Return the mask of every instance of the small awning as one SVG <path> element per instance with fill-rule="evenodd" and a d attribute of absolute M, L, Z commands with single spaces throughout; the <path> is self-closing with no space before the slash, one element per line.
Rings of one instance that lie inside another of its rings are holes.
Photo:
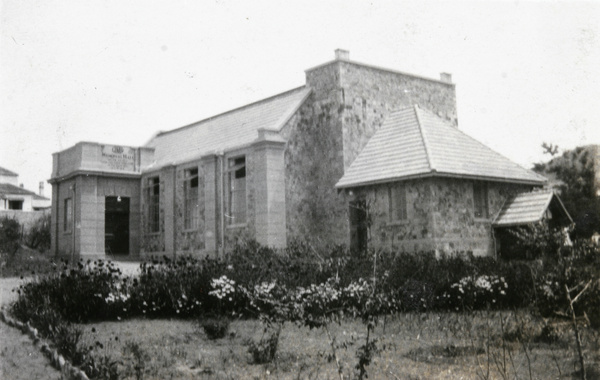
<path fill-rule="evenodd" d="M 544 218 L 544 216 L 551 206 L 554 211 L 559 213 L 569 221 L 569 223 L 573 223 L 572 219 L 568 213 L 559 197 L 552 190 L 545 190 L 518 194 L 514 197 L 507 200 L 501 210 L 492 223 L 493 227 L 508 227 L 539 222 Z"/>

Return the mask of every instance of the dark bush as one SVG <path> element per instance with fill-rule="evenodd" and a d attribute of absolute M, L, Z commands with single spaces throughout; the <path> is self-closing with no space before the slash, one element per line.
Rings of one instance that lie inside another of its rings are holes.
<path fill-rule="evenodd" d="M 21 225 L 16 219 L 7 217 L 0 218 L 0 253 L 12 255 L 16 253 L 20 245 L 21 233 Z"/>
<path fill-rule="evenodd" d="M 210 315 L 202 315 L 198 321 L 199 326 L 200 326 L 206 335 L 208 339 L 213 340 L 220 339 L 224 338 L 227 334 L 229 329 L 230 322 L 228 318 L 220 316 Z"/>
<path fill-rule="evenodd" d="M 45 214 L 35 221 L 29 230 L 25 238 L 25 242 L 28 247 L 44 252 L 43 251 L 50 249 L 51 239 L 51 215 L 49 214 Z"/>

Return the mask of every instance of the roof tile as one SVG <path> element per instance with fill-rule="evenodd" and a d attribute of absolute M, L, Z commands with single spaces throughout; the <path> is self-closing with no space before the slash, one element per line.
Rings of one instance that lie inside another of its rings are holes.
<path fill-rule="evenodd" d="M 380 128 L 370 140 L 336 185 L 337 188 L 351 187 L 411 178 L 417 176 L 438 175 L 476 178 L 507 182 L 516 182 L 534 184 L 542 184 L 547 180 L 537 174 L 525 169 L 482 144 L 430 112 L 415 106 L 394 112 L 388 116 Z"/>

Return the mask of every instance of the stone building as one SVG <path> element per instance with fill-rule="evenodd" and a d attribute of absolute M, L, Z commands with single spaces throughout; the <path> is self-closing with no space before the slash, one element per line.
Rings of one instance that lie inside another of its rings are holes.
<path fill-rule="evenodd" d="M 87 256 L 124 253 L 136 257 L 158 254 L 223 254 L 239 240 L 253 239 L 267 246 L 282 247 L 294 239 L 305 240 L 318 247 L 330 244 L 344 244 L 359 248 L 367 246 L 403 250 L 471 251 L 477 254 L 492 254 L 492 220 L 509 196 L 544 185 L 544 178 L 522 168 L 458 131 L 455 88 L 449 74 L 442 73 L 440 79 L 431 79 L 351 61 L 347 51 L 337 50 L 334 60 L 306 70 L 306 85 L 171 131 L 158 133 L 144 147 L 127 147 L 83 142 L 53 156 L 53 250 L 58 254 L 76 254 Z M 460 155 L 472 155 L 463 161 Z"/>

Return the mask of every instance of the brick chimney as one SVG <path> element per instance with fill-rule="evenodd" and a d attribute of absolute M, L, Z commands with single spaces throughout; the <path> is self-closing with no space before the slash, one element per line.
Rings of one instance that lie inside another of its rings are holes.
<path fill-rule="evenodd" d="M 335 59 L 338 60 L 349 61 L 349 50 L 337 49 L 335 51 Z"/>
<path fill-rule="evenodd" d="M 39 183 L 39 196 L 44 196 L 44 183 L 45 182 L 41 181 Z"/>

